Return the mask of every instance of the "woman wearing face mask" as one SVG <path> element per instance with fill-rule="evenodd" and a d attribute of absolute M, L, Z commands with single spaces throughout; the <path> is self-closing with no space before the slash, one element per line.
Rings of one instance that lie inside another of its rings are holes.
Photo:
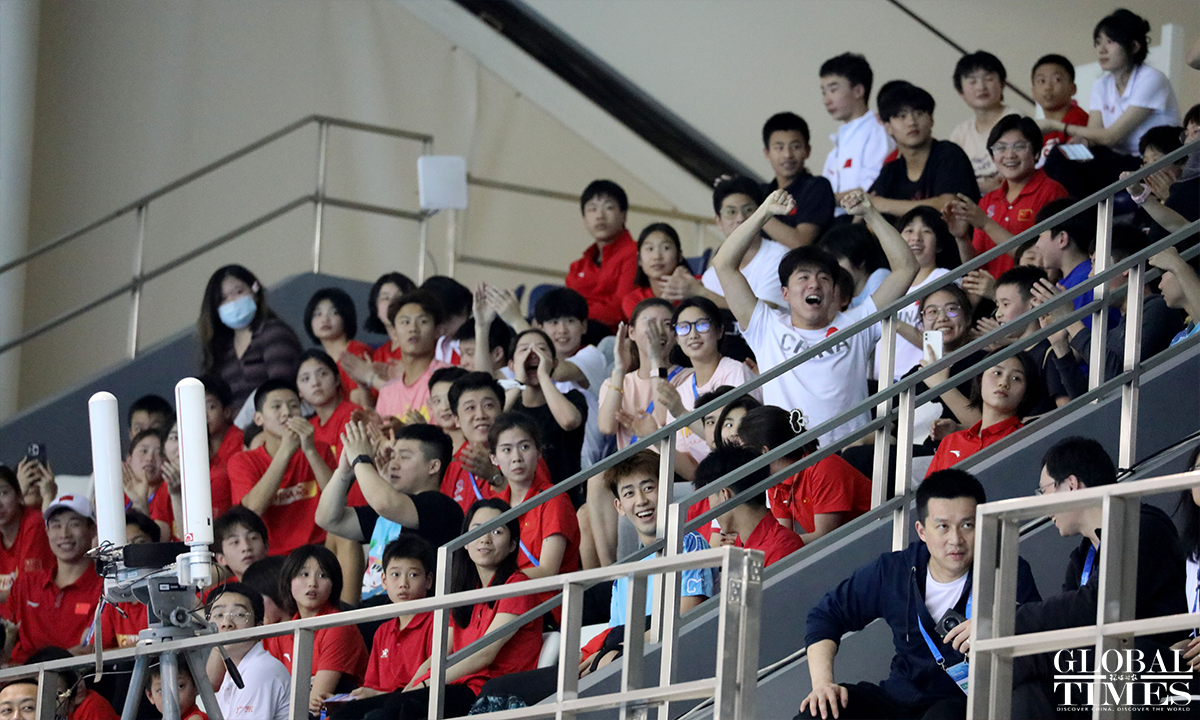
<path fill-rule="evenodd" d="M 232 408 L 240 409 L 254 389 L 269 379 L 294 380 L 302 347 L 297 335 L 267 305 L 265 290 L 253 273 L 239 265 L 229 265 L 219 269 L 210 277 L 204 294 L 198 325 L 202 354 L 201 373 L 219 375 L 229 386 L 233 395 Z"/>

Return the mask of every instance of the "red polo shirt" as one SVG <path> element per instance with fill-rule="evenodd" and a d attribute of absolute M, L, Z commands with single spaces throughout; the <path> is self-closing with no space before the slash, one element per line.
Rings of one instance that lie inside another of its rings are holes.
<path fill-rule="evenodd" d="M 1003 181 L 1000 187 L 983 196 L 979 204 L 987 216 L 1015 235 L 1034 226 L 1037 212 L 1049 202 L 1069 195 L 1061 184 L 1048 177 L 1042 169 L 1036 169 L 1012 203 L 1007 200 L 1008 180 Z M 1004 254 L 982 266 L 995 278 L 1015 266 L 1015 259 L 1009 255 Z M 996 246 L 993 240 L 981 229 L 974 229 L 973 246 L 978 255 Z"/>
<path fill-rule="evenodd" d="M 315 523 L 315 511 L 319 501 L 320 489 L 304 452 L 298 448 L 289 461 L 280 484 L 261 516 L 268 529 L 271 555 L 285 555 L 304 544 L 325 542 L 326 533 Z M 264 446 L 234 455 L 228 463 L 233 502 L 240 503 L 267 471 L 272 459 Z M 330 469 L 337 466 L 329 445 L 318 441 L 315 448 Z"/>
<path fill-rule="evenodd" d="M 1064 113 L 1063 121 L 1068 124 L 1078 126 L 1086 126 L 1089 121 L 1089 117 L 1088 112 L 1081 108 L 1076 101 L 1072 100 L 1069 109 Z M 1061 144 L 1069 141 L 1070 137 L 1062 132 L 1058 131 L 1043 133 L 1044 156 L 1046 151 L 1052 150 L 1051 141 Z"/>
<path fill-rule="evenodd" d="M 386 692 L 401 690 L 411 682 L 418 668 L 431 655 L 433 630 L 432 613 L 416 614 L 405 628 L 400 628 L 398 619 L 386 621 L 375 633 L 363 686 Z"/>
<path fill-rule="evenodd" d="M 18 625 L 18 640 L 12 654 L 11 663 L 22 664 L 36 651 L 50 645 L 69 649 L 80 645 L 93 620 L 96 607 L 103 590 L 103 580 L 90 564 L 79 579 L 70 585 L 60 588 L 54 583 L 58 568 L 56 564 L 37 572 L 19 574 L 0 615 Z"/>
<path fill-rule="evenodd" d="M 688 511 L 685 522 L 689 522 L 710 509 L 709 499 L 705 497 L 691 506 Z M 714 524 L 717 520 L 713 520 L 700 527 L 695 531 L 704 537 L 711 545 L 711 537 L 714 532 L 718 532 L 718 528 Z M 734 547 L 743 547 L 740 538 L 735 538 Z"/>
<path fill-rule="evenodd" d="M 102 647 L 107 649 L 132 647 L 137 643 L 139 631 L 148 628 L 148 609 L 146 605 L 136 602 L 122 602 L 115 605 L 107 604 L 101 614 L 102 634 Z"/>
<path fill-rule="evenodd" d="M 1019 418 L 1013 417 L 982 429 L 982 420 L 971 427 L 954 433 L 944 438 L 939 445 L 933 460 L 927 472 L 926 477 L 934 472 L 951 467 L 964 459 L 1019 430 L 1023 425 Z"/>
<path fill-rule="evenodd" d="M 443 477 L 440 492 L 454 499 L 463 509 L 464 514 L 476 500 L 500 497 L 486 479 L 476 477 L 466 469 L 462 462 L 462 455 L 468 444 L 464 443 L 456 452 Z M 539 457 L 534 483 L 535 487 L 540 482 L 551 483 L 549 471 L 544 459 Z"/>
<path fill-rule="evenodd" d="M 360 409 L 360 406 L 347 400 L 342 400 L 336 408 L 326 423 L 322 424 L 318 415 L 314 415 L 308 419 L 315 429 L 314 437 L 317 441 L 325 443 L 333 449 L 335 462 L 340 458 L 342 450 L 341 436 L 345 426 L 350 420 L 353 412 Z M 357 482 L 353 482 L 350 488 L 347 502 L 349 507 L 363 507 L 368 504 Z"/>
<path fill-rule="evenodd" d="M 210 470 L 212 501 L 214 520 L 234 505 L 229 482 L 228 465 L 230 458 L 244 450 L 244 432 L 232 424 L 226 431 L 216 452 L 210 460 Z"/>
<path fill-rule="evenodd" d="M 771 513 L 767 513 L 760 521 L 754 530 L 746 540 L 745 548 L 761 550 L 765 555 L 764 566 L 768 566 L 803 547 L 804 543 L 796 533 L 783 527 Z"/>
<path fill-rule="evenodd" d="M 522 546 L 518 548 L 518 567 L 522 569 L 534 567 L 534 558 L 540 563 L 542 545 L 545 539 L 556 534 L 561 535 L 566 539 L 567 545 L 558 574 L 573 572 L 580 569 L 580 531 L 574 507 L 566 494 L 562 494 L 523 514 L 520 519 L 521 531 L 520 541 Z M 552 483 L 536 474 L 526 500 L 551 487 Z M 512 487 L 507 485 L 495 496 L 511 505 Z"/>
<path fill-rule="evenodd" d="M 345 625 L 318 630 L 314 633 L 312 663 L 312 675 L 325 669 L 353 677 L 358 682 L 364 677 L 368 662 L 368 654 L 361 634 L 356 625 Z M 265 649 L 283 664 L 290 673 L 292 669 L 291 655 L 294 641 L 293 634 L 265 638 L 262 642 Z M 339 611 L 328 603 L 318 614 L 322 617 Z M 295 614 L 291 619 L 300 619 L 300 614 Z"/>
<path fill-rule="evenodd" d="M 615 330 L 623 318 L 621 302 L 624 297 L 635 290 L 634 284 L 637 267 L 637 244 L 627 229 L 602 248 L 594 243 L 585 250 L 582 257 L 571 264 L 565 279 L 565 286 L 582 294 L 589 305 L 589 317 Z"/>
<path fill-rule="evenodd" d="M 106 699 L 94 690 L 86 689 L 82 703 L 69 714 L 69 720 L 119 720 L 120 716 Z M 190 720 L 194 717 L 185 714 L 180 716 L 186 720 Z"/>
<path fill-rule="evenodd" d="M 0 540 L 0 590 L 10 591 L 16 579 L 21 573 L 34 572 L 56 566 L 56 560 L 50 548 L 41 511 L 36 507 L 24 507 L 17 532 L 11 547 L 7 547 Z"/>
<path fill-rule="evenodd" d="M 772 514 L 779 519 L 792 520 L 807 533 L 815 532 L 815 514 L 849 513 L 847 520 L 857 517 L 871 508 L 871 481 L 838 455 L 831 455 L 768 490 L 768 499 Z"/>

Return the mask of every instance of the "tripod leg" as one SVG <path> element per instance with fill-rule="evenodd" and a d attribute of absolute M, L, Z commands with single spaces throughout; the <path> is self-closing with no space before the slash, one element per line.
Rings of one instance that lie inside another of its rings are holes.
<path fill-rule="evenodd" d="M 148 656 L 143 655 L 136 658 L 122 713 L 121 720 L 135 720 L 143 692 L 149 660 Z"/>
<path fill-rule="evenodd" d="M 178 684 L 178 675 L 177 656 L 172 652 L 164 652 L 159 655 L 160 665 L 163 712 L 163 720 L 180 720 L 181 710 L 179 703 Z"/>
<path fill-rule="evenodd" d="M 196 650 L 185 651 L 184 656 L 204 705 L 204 709 L 210 720 L 224 720 L 220 710 L 214 689 L 208 679 L 206 665 L 200 652 Z"/>

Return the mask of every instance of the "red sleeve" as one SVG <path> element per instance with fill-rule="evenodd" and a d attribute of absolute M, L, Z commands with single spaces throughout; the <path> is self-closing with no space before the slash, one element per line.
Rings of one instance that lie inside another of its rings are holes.
<path fill-rule="evenodd" d="M 320 663 L 313 666 L 313 673 L 323 670 L 330 670 L 360 678 L 365 674 L 368 662 L 367 651 L 361 634 L 355 625 L 328 628 L 318 632 L 315 641 L 319 647 Z M 314 647 L 314 657 L 319 653 Z"/>
<path fill-rule="evenodd" d="M 496 602 L 495 611 L 496 614 L 507 613 L 519 616 L 531 610 L 539 604 L 540 600 L 537 595 L 525 595 L 516 597 L 501 599 Z M 528 579 L 523 573 L 517 573 L 510 577 L 506 584 L 524 581 Z"/>
<path fill-rule="evenodd" d="M 925 478 L 933 473 L 953 466 L 956 460 L 948 450 L 950 436 L 942 440 L 928 469 Z"/>
<path fill-rule="evenodd" d="M 812 513 L 819 514 L 841 512 L 851 512 L 853 508 L 854 478 L 846 473 L 837 472 L 843 468 L 823 460 L 813 467 L 812 480 Z"/>
<path fill-rule="evenodd" d="M 767 491 L 771 515 L 777 519 L 786 520 L 790 522 L 792 518 L 790 509 L 784 501 L 791 489 L 791 485 L 786 485 L 781 483 L 772 487 Z"/>
<path fill-rule="evenodd" d="M 149 505 L 150 515 L 151 519 L 165 523 L 168 527 L 173 528 L 174 518 L 170 495 L 164 480 L 164 484 L 159 487 Z"/>
<path fill-rule="evenodd" d="M 581 648 L 580 655 L 580 659 L 581 663 L 594 655 L 603 648 L 609 632 L 613 632 L 613 628 L 609 628 L 599 633 L 594 637 L 585 645 Z"/>
<path fill-rule="evenodd" d="M 1089 119 L 1089 114 L 1082 107 L 1072 104 L 1064 115 L 1064 122 L 1074 125 L 1087 126 Z"/>
<path fill-rule="evenodd" d="M 578 522 L 578 518 L 569 499 L 566 495 L 560 495 L 545 504 L 546 508 L 542 516 L 542 540 L 556 534 L 563 535 L 567 540 L 569 548 L 578 548 L 581 538 Z"/>
<path fill-rule="evenodd" d="M 116 712 L 108 701 L 93 690 L 87 690 L 83 703 L 70 716 L 71 720 L 119 720 L 120 716 Z"/>
<path fill-rule="evenodd" d="M 635 253 L 620 263 L 613 274 L 615 281 L 610 294 L 600 297 L 588 298 L 590 317 L 614 329 L 623 320 L 622 309 L 622 300 L 637 289 L 635 285 L 637 254 Z"/>
<path fill-rule="evenodd" d="M 13 623 L 17 622 L 15 608 L 20 607 L 23 601 L 26 573 L 19 573 L 7 597 L 5 602 L 0 608 L 0 617 Z"/>
<path fill-rule="evenodd" d="M 379 663 L 377 654 L 372 651 L 369 655 L 367 667 L 362 682 L 362 686 L 374 689 L 382 689 L 379 676 Z M 378 642 L 381 636 L 378 629 L 373 642 Z"/>
<path fill-rule="evenodd" d="M 229 460 L 227 466 L 232 504 L 239 504 L 261 478 L 261 474 L 257 471 L 252 455 L 252 450 L 233 455 Z"/>

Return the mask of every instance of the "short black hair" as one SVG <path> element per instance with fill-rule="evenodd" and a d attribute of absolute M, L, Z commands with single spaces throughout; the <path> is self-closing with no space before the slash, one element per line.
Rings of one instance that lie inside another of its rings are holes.
<path fill-rule="evenodd" d="M 888 263 L 879 241 L 862 223 L 840 223 L 826 231 L 819 239 L 817 245 L 830 253 L 836 258 L 845 258 L 851 266 L 869 275 L 878 269 L 888 269 Z"/>
<path fill-rule="evenodd" d="M 357 330 L 357 313 L 352 298 L 346 291 L 336 287 L 326 287 L 316 291 L 309 300 L 304 312 L 304 329 L 314 343 L 320 344 L 320 341 L 312 330 L 312 319 L 318 305 L 324 300 L 329 300 L 343 321 L 343 331 L 347 340 L 354 340 Z"/>
<path fill-rule="evenodd" d="M 1015 411 L 1016 418 L 1025 419 L 1040 404 L 1044 392 L 1042 378 L 1038 365 L 1027 352 L 1018 352 L 1013 356 L 1021 365 L 1025 378 L 1025 391 Z M 982 374 L 972 378 L 968 399 L 970 408 L 982 409 Z"/>
<path fill-rule="evenodd" d="M 805 120 L 794 113 L 784 111 L 771 116 L 764 124 L 762 130 L 762 138 L 764 147 L 769 146 L 772 133 L 783 131 L 793 131 L 798 132 L 803 136 L 806 146 L 810 141 L 810 135 L 808 126 Z"/>
<path fill-rule="evenodd" d="M 721 179 L 715 184 L 712 197 L 714 213 L 719 215 L 724 201 L 728 196 L 735 194 L 744 194 L 751 198 L 756 206 L 761 205 L 765 198 L 761 185 L 755 180 L 743 176 Z"/>
<path fill-rule="evenodd" d="M 780 262 L 778 273 L 781 288 L 787 286 L 792 275 L 801 269 L 812 268 L 818 271 L 827 273 L 836 282 L 840 267 L 835 257 L 825 249 L 817 246 L 802 246 L 788 251 Z"/>
<path fill-rule="evenodd" d="M 0 464 L 0 481 L 9 485 L 19 498 L 24 494 L 20 487 L 19 480 L 14 470 L 6 465 Z"/>
<path fill-rule="evenodd" d="M 1048 277 L 1046 273 L 1042 268 L 1033 266 L 1015 266 L 1000 275 L 996 282 L 996 287 L 1007 285 L 1013 285 L 1017 288 L 1022 300 L 1029 302 L 1032 298 L 1032 289 L 1039 281 Z"/>
<path fill-rule="evenodd" d="M 269 547 L 269 540 L 267 526 L 260 516 L 256 513 L 242 505 L 234 505 L 214 520 L 213 527 L 214 540 L 213 545 L 213 552 L 220 552 L 224 541 L 237 527 L 243 527 L 250 531 L 260 534 L 265 545 Z"/>
<path fill-rule="evenodd" d="M 149 537 L 151 542 L 156 543 L 161 542 L 161 529 L 155 521 L 145 514 L 133 509 L 127 509 L 125 513 L 125 524 L 136 526 Z"/>
<path fill-rule="evenodd" d="M 498 415 L 488 434 L 488 447 L 491 452 L 495 453 L 500 434 L 510 429 L 520 429 L 525 431 L 531 438 L 535 446 L 540 452 L 542 448 L 542 441 L 540 428 L 531 415 L 521 411 L 507 411 Z"/>
<path fill-rule="evenodd" d="M 929 499 L 946 499 L 951 500 L 965 497 L 974 499 L 977 505 L 986 503 L 986 493 L 982 485 L 974 475 L 963 470 L 951 468 L 935 472 L 926 477 L 917 487 L 916 496 L 917 519 L 924 524 L 927 517 Z"/>
<path fill-rule="evenodd" d="M 1111 14 L 1101 19 L 1093 30 L 1093 42 L 1097 41 L 1101 33 L 1122 47 L 1131 64 L 1136 66 L 1144 63 L 1148 54 L 1150 25 L 1145 19 L 1129 10 L 1119 7 Z"/>
<path fill-rule="evenodd" d="M 1147 237 L 1133 226 L 1121 223 L 1113 226 L 1111 238 L 1110 255 L 1113 262 L 1120 262 L 1135 254 L 1147 246 Z M 1094 253 L 1094 246 L 1091 251 Z"/>
<path fill-rule="evenodd" d="M 597 179 L 587 185 L 580 197 L 580 203 L 581 215 L 588 202 L 597 197 L 606 196 L 616 201 L 621 212 L 628 212 L 628 200 L 625 191 L 615 182 L 605 179 Z"/>
<path fill-rule="evenodd" d="M 914 219 L 919 219 L 934 233 L 936 245 L 935 256 L 935 266 L 940 268 L 953 269 L 958 267 L 962 262 L 957 243 L 941 212 L 929 206 L 919 205 L 913 208 L 900 217 L 895 224 L 897 231 L 901 233 Z"/>
<path fill-rule="evenodd" d="M 452 316 L 470 315 L 473 307 L 473 295 L 469 288 L 452 278 L 445 276 L 431 276 L 422 283 L 419 289 L 433 295 L 437 300 L 444 315 L 439 322 L 443 321 Z"/>
<path fill-rule="evenodd" d="M 728 445 L 715 449 L 701 461 L 695 471 L 693 483 L 697 491 L 703 488 L 760 457 L 760 453 L 740 445 Z M 730 485 L 735 495 L 740 494 L 755 484 L 764 480 L 770 475 L 769 467 L 765 466 L 748 474 Z M 761 506 L 766 505 L 766 490 L 748 499 L 747 504 Z"/>
<path fill-rule="evenodd" d="M 285 604 L 283 608 L 286 613 L 293 614 L 298 612 L 297 604 L 291 590 L 292 580 L 300 574 L 309 559 L 315 559 L 322 571 L 326 574 L 332 585 L 328 602 L 335 605 L 341 596 L 343 585 L 342 570 L 336 555 L 324 545 L 316 544 L 307 544 L 299 547 L 288 554 L 280 572 L 279 582 L 281 595 Z"/>
<path fill-rule="evenodd" d="M 975 52 L 963 55 L 956 64 L 953 79 L 955 89 L 958 93 L 962 94 L 962 78 L 975 72 L 981 70 L 998 75 L 1002 87 L 1006 81 L 1006 69 L 998 57 L 986 51 L 979 50 Z"/>
<path fill-rule="evenodd" d="M 396 316 L 401 308 L 410 304 L 418 305 L 426 313 L 432 317 L 435 324 L 440 325 L 446 318 L 447 312 L 437 296 L 425 289 L 421 288 L 395 297 L 390 301 L 387 311 L 388 321 L 394 324 Z"/>
<path fill-rule="evenodd" d="M 372 286 L 369 292 L 366 308 L 366 313 L 363 325 L 364 330 L 378 334 L 386 334 L 386 328 L 377 315 L 377 307 L 378 297 L 383 286 L 390 283 L 396 285 L 399 295 L 406 294 L 416 289 L 416 284 L 404 274 L 397 272 L 389 272 L 379 277 Z"/>
<path fill-rule="evenodd" d="M 469 391 L 487 389 L 492 390 L 502 408 L 506 397 L 504 390 L 491 374 L 483 372 L 469 372 L 453 382 L 448 392 L 448 399 L 454 415 L 458 415 L 458 404 L 463 394 Z"/>
<path fill-rule="evenodd" d="M 269 598 L 279 608 L 284 608 L 284 600 L 280 592 L 280 585 L 279 580 L 287 556 L 277 555 L 263 558 L 251 564 L 243 574 L 242 582 L 258 596 L 261 604 L 261 598 Z"/>
<path fill-rule="evenodd" d="M 468 371 L 458 366 L 452 366 L 437 369 L 432 373 L 428 382 L 428 386 L 431 390 L 434 385 L 443 382 L 448 382 L 452 383 L 461 377 L 467 374 Z"/>
<path fill-rule="evenodd" d="M 436 425 L 424 423 L 404 424 L 394 431 L 395 440 L 412 440 L 418 442 L 425 459 L 438 459 L 441 464 L 441 471 L 443 476 L 453 457 L 453 442 L 449 436 Z"/>
<path fill-rule="evenodd" d="M 710 391 L 701 395 L 695 399 L 694 408 L 699 408 L 735 389 L 735 386 L 729 385 L 723 385 L 717 387 Z M 724 408 L 719 408 L 715 412 L 720 412 Z"/>
<path fill-rule="evenodd" d="M 1047 54 L 1038 59 L 1033 66 L 1031 72 L 1031 77 L 1042 65 L 1055 65 L 1066 71 L 1071 82 L 1075 82 L 1075 68 L 1069 59 L 1059 54 Z"/>
<path fill-rule="evenodd" d="M 299 393 L 294 380 L 289 380 L 285 378 L 271 378 L 261 384 L 255 392 L 255 412 L 261 412 L 267 397 L 270 393 L 280 390 L 288 390 L 299 398 Z"/>
<path fill-rule="evenodd" d="M 925 90 L 910 83 L 901 81 L 890 87 L 885 86 L 887 90 L 881 89 L 877 101 L 880 120 L 886 122 L 905 110 L 916 111 L 921 111 L 933 114 L 936 104 L 932 95 Z"/>
<path fill-rule="evenodd" d="M 1185 114 L 1182 121 L 1182 124 L 1186 131 L 1187 124 L 1200 124 L 1200 102 L 1190 107 Z"/>
<path fill-rule="evenodd" d="M 1163 125 L 1151 128 L 1142 134 L 1138 142 L 1139 154 L 1144 156 L 1146 151 L 1153 148 L 1165 155 L 1178 149 L 1183 145 L 1182 139 L 1184 127 Z M 1186 162 L 1186 157 L 1176 161 L 1181 164 Z"/>
<path fill-rule="evenodd" d="M 212 588 L 205 597 L 206 614 L 211 612 L 211 608 L 221 596 L 227 593 L 239 594 L 247 598 L 250 602 L 255 626 L 262 624 L 265 612 L 264 605 L 264 595 L 254 587 L 244 582 L 230 581 L 218 585 Z"/>
<path fill-rule="evenodd" d="M 176 415 L 173 407 L 169 401 L 155 394 L 148 394 L 140 397 L 131 404 L 127 412 L 127 424 L 132 424 L 133 415 L 137 412 L 141 411 L 151 415 L 161 415 L 165 420 L 163 431 L 167 430 L 175 423 Z"/>
<path fill-rule="evenodd" d="M 1094 205 L 1077 214 L 1071 218 L 1059 221 L 1050 227 L 1051 237 L 1065 231 L 1070 241 L 1082 252 L 1087 252 L 1094 244 L 1097 217 Z M 1035 223 L 1041 223 L 1068 209 L 1077 203 L 1076 199 L 1068 197 L 1050 201 L 1039 210 L 1035 219 Z"/>
<path fill-rule="evenodd" d="M 1084 487 L 1095 487 L 1117 483 L 1117 474 L 1116 467 L 1103 444 L 1094 439 L 1078 436 L 1072 436 L 1059 441 L 1045 453 L 1042 463 L 1046 472 L 1055 482 L 1056 486 L 1067 480 L 1069 476 L 1074 475 Z"/>
<path fill-rule="evenodd" d="M 401 532 L 400 535 L 386 545 L 381 560 L 381 567 L 385 575 L 388 566 L 393 560 L 406 559 L 415 560 L 421 564 L 428 575 L 436 572 L 436 555 L 433 546 L 422 537 L 412 532 Z"/>
<path fill-rule="evenodd" d="M 588 307 L 586 299 L 579 293 L 571 288 L 559 287 L 546 292 L 541 296 L 533 309 L 533 319 L 540 324 L 544 324 L 553 320 L 564 318 L 573 318 L 586 323 L 588 318 Z"/>
<path fill-rule="evenodd" d="M 496 348 L 500 348 L 505 352 L 502 362 L 506 363 L 511 356 L 510 347 L 513 341 L 513 332 L 509 325 L 500 318 L 494 317 L 488 329 L 488 348 L 476 348 L 475 352 L 488 354 Z M 460 341 L 475 341 L 475 326 L 473 321 L 469 321 L 461 326 L 454 334 L 454 339 Z"/>
<path fill-rule="evenodd" d="M 998 121 L 989 134 L 986 146 L 991 155 L 992 148 L 1004 134 L 1016 130 L 1030 143 L 1032 152 L 1035 156 L 1040 153 L 1043 146 L 1043 136 L 1036 122 L 1032 119 L 1015 113 L 1004 116 Z"/>
<path fill-rule="evenodd" d="M 819 70 L 819 77 L 840 76 L 845 78 L 851 86 L 860 85 L 864 87 L 864 102 L 868 99 L 872 90 L 873 76 L 871 68 L 865 56 L 855 53 L 846 52 L 829 59 L 822 64 Z"/>
<path fill-rule="evenodd" d="M 204 375 L 199 378 L 204 386 L 206 395 L 210 395 L 214 397 L 222 407 L 228 408 L 233 402 L 233 396 L 232 391 L 228 383 L 218 376 L 209 374 Z"/>

